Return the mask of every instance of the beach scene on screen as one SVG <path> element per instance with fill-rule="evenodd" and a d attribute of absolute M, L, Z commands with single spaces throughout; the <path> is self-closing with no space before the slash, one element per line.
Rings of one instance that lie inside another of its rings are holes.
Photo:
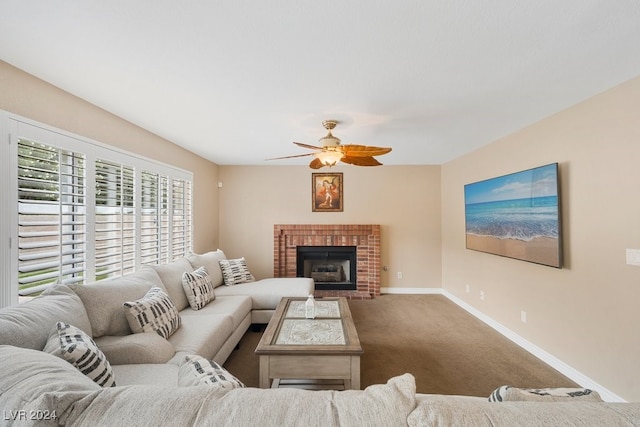
<path fill-rule="evenodd" d="M 561 267 L 560 221 L 557 164 L 551 164 L 545 166 L 465 185 L 465 215 L 467 248 L 556 267 Z"/>

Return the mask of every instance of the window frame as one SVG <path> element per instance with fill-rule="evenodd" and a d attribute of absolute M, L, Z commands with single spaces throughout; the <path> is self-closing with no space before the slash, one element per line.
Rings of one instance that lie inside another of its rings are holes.
<path fill-rule="evenodd" d="M 165 245 L 169 252 L 166 256 L 161 255 L 156 259 L 160 264 L 189 253 L 193 246 L 193 173 L 176 167 L 50 126 L 4 111 L 0 111 L 0 135 L 6 135 L 7 144 L 2 144 L 0 164 L 1 192 L 4 202 L 0 206 L 0 220 L 4 226 L 0 227 L 0 298 L 0 307 L 15 304 L 19 299 L 18 270 L 19 265 L 18 254 L 18 140 L 23 139 L 37 142 L 59 149 L 84 154 L 85 170 L 85 192 L 84 197 L 86 212 L 85 251 L 86 265 L 83 282 L 88 283 L 96 280 L 96 231 L 95 227 L 96 213 L 96 161 L 105 161 L 133 168 L 134 186 L 133 190 L 135 219 L 133 226 L 135 243 L 134 271 L 142 266 L 141 243 L 142 176 L 144 172 L 156 174 L 168 181 L 168 221 L 165 231 L 168 241 Z M 188 203 L 185 222 L 188 228 L 182 247 L 185 251 L 180 254 L 171 254 L 173 239 L 171 231 L 172 189 L 174 179 L 188 184 Z"/>

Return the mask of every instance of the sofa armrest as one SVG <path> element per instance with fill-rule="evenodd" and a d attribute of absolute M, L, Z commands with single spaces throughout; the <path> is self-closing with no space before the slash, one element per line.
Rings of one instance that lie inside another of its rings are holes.
<path fill-rule="evenodd" d="M 106 356 L 111 365 L 135 364 L 154 364 L 165 363 L 174 356 L 175 350 L 172 344 L 157 334 L 155 333 L 138 333 L 121 336 L 103 336 L 95 339 L 96 343 Z"/>

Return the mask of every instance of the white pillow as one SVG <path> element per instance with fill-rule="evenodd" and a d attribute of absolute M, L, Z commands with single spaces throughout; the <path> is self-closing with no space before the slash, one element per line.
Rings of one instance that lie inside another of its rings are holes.
<path fill-rule="evenodd" d="M 60 357 L 73 365 L 81 372 L 100 386 L 105 387 L 111 387 L 116 385 L 113 370 L 105 355 L 98 347 L 92 338 L 82 330 L 76 327 L 63 322 L 57 322 L 53 331 L 52 331 L 43 351 L 50 354 Z"/>
<path fill-rule="evenodd" d="M 254 277 L 249 271 L 247 267 L 245 258 L 243 257 L 238 259 L 223 260 L 219 260 L 220 265 L 224 279 L 225 285 L 232 286 L 237 284 L 256 281 Z"/>
<path fill-rule="evenodd" d="M 218 261 L 228 259 L 222 250 L 218 249 L 218 250 L 200 254 L 191 253 L 187 258 L 194 270 L 200 267 L 205 267 L 208 273 L 211 277 L 214 288 L 224 284 L 224 280 L 220 266 Z"/>
<path fill-rule="evenodd" d="M 134 333 L 149 332 L 155 332 L 166 339 L 174 333 L 181 326 L 181 319 L 177 310 L 174 304 L 165 292 L 160 287 L 152 287 L 143 298 L 136 301 L 123 303 L 130 328 Z"/>
<path fill-rule="evenodd" d="M 215 294 L 211 276 L 208 273 L 206 267 L 201 267 L 190 273 L 188 272 L 184 272 L 182 278 L 182 284 L 190 306 L 194 310 L 199 310 L 215 299 Z"/>
<path fill-rule="evenodd" d="M 202 385 L 209 385 L 225 389 L 241 388 L 245 387 L 243 383 L 216 362 L 197 355 L 186 355 L 182 361 L 179 369 L 178 386 L 183 387 Z"/>

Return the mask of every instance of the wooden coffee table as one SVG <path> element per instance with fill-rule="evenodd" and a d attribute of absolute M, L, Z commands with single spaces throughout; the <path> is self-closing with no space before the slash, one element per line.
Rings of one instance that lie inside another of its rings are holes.
<path fill-rule="evenodd" d="M 363 352 L 346 298 L 320 298 L 315 300 L 316 312 L 316 319 L 305 319 L 305 298 L 282 298 L 255 351 L 259 357 L 260 367 L 259 386 L 263 388 L 288 386 L 311 389 L 360 389 L 360 356 Z"/>

